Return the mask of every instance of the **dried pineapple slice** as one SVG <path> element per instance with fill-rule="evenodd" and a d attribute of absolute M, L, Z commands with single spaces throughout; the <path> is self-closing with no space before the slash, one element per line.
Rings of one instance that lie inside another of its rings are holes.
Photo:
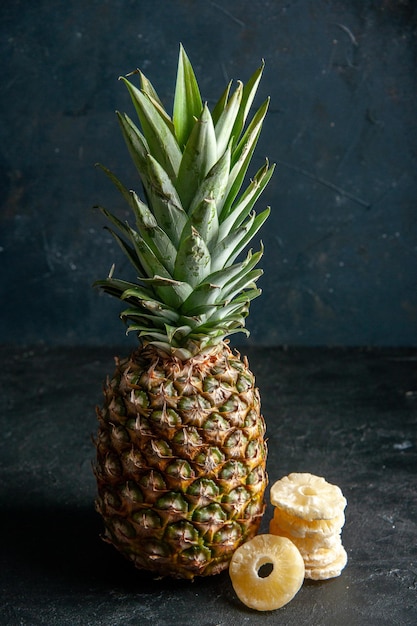
<path fill-rule="evenodd" d="M 269 528 L 270 534 L 287 537 L 295 544 L 304 558 L 307 555 L 322 549 L 336 549 L 339 547 L 341 539 L 339 534 L 324 535 L 320 533 L 315 533 L 312 537 L 295 535 L 280 526 L 275 517 L 270 521 Z"/>
<path fill-rule="evenodd" d="M 344 512 L 347 502 L 338 486 L 329 484 L 324 478 L 304 473 L 293 473 L 276 482 L 271 489 L 271 501 L 274 506 L 274 516 L 270 523 L 270 532 L 279 536 L 284 536 L 292 540 L 298 549 L 304 561 L 305 569 L 305 577 L 317 580 L 324 580 L 340 575 L 347 562 L 347 554 L 342 544 L 341 537 L 341 530 L 345 520 Z"/>
<path fill-rule="evenodd" d="M 339 487 L 329 483 L 322 477 L 315 476 L 308 473 L 291 473 L 273 484 L 270 491 L 270 495 L 272 504 L 290 514 L 308 521 L 321 520 L 330 520 L 338 516 L 343 511 L 347 503 Z"/>
<path fill-rule="evenodd" d="M 305 571 L 305 577 L 314 580 L 325 580 L 339 576 L 347 563 L 348 557 L 346 551 L 342 545 L 339 551 L 332 562 L 325 565 L 313 566 L 306 566 Z"/>
<path fill-rule="evenodd" d="M 338 545 L 332 548 L 320 548 L 311 552 L 306 552 L 302 553 L 302 554 L 306 569 L 321 568 L 325 568 L 336 560 L 340 556 L 342 548 L 342 544 L 339 537 Z"/>
<path fill-rule="evenodd" d="M 274 519 L 277 525 L 290 534 L 295 537 L 306 538 L 313 538 L 317 536 L 328 537 L 340 532 L 345 522 L 344 511 L 334 518 L 329 520 L 318 520 L 308 521 L 292 515 L 281 509 L 274 507 Z"/>
<path fill-rule="evenodd" d="M 302 586 L 305 574 L 305 568 L 303 559 L 297 548 L 289 539 L 269 534 L 262 534 L 255 537 L 242 545 L 234 552 L 230 564 L 229 571 L 233 587 L 238 597 L 246 606 L 261 611 L 275 610 L 282 607 L 292 599 Z M 272 566 L 272 571 L 265 577 L 261 576 L 262 566 Z"/>

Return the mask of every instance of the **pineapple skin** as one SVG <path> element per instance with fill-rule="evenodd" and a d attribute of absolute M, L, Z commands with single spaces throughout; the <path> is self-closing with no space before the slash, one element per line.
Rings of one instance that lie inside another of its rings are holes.
<path fill-rule="evenodd" d="M 116 371 L 105 387 L 103 407 L 97 409 L 99 427 L 96 441 L 97 455 L 95 470 L 98 488 L 96 508 L 104 520 L 105 532 L 103 538 L 112 544 L 138 568 L 150 571 L 156 575 L 187 579 L 216 574 L 227 568 L 234 551 L 257 533 L 265 509 L 264 494 L 267 485 L 265 423 L 260 411 L 259 393 L 246 358 L 241 359 L 224 341 L 209 350 L 185 361 L 163 353 L 150 344 L 141 346 L 125 359 L 116 359 Z"/>

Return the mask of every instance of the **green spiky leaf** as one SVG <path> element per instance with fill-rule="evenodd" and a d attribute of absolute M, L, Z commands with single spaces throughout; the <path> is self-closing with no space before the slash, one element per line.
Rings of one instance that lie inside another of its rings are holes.
<path fill-rule="evenodd" d="M 158 162 L 153 156 L 149 154 L 147 159 L 149 176 L 149 189 L 148 196 L 153 208 L 153 212 L 161 228 L 165 231 L 175 247 L 178 248 L 182 233 L 188 221 L 187 217 L 177 192 L 169 176 Z"/>
<path fill-rule="evenodd" d="M 174 133 L 174 128 L 165 115 L 161 114 L 161 108 L 147 94 L 142 92 L 138 89 L 129 81 L 125 77 L 120 77 L 128 89 L 140 121 L 149 150 L 167 172 L 172 181 L 177 175 L 182 155 Z"/>
<path fill-rule="evenodd" d="M 220 214 L 223 205 L 225 193 L 229 180 L 231 153 L 230 146 L 204 177 L 193 198 L 188 211 L 190 217 L 192 217 L 194 211 L 204 200 L 208 198 L 212 199 L 216 207 L 218 214 Z"/>
<path fill-rule="evenodd" d="M 173 122 L 178 144 L 182 150 L 187 143 L 194 125 L 195 119 L 199 118 L 202 111 L 203 105 L 197 81 L 193 69 L 186 53 L 181 44 L 180 49 L 178 64 L 176 85 L 174 98 L 173 115 Z"/>
<path fill-rule="evenodd" d="M 177 252 L 175 247 L 165 231 L 160 228 L 154 216 L 149 209 L 138 197 L 134 191 L 130 192 L 132 205 L 136 218 L 136 223 L 141 236 L 170 274 L 174 272 L 174 264 Z"/>
<path fill-rule="evenodd" d="M 230 91 L 233 81 L 230 81 L 213 109 L 212 113 L 213 123 L 216 125 L 222 113 L 227 105 Z"/>
<path fill-rule="evenodd" d="M 232 167 L 229 178 L 229 184 L 227 197 L 223 206 L 221 217 L 221 222 L 229 215 L 234 201 L 240 190 L 261 131 L 263 122 L 269 106 L 269 97 L 256 113 L 239 143 L 232 153 Z"/>
<path fill-rule="evenodd" d="M 211 257 L 207 247 L 204 241 L 194 227 L 191 227 L 190 232 L 183 239 L 179 248 L 175 264 L 175 269 L 174 274 L 177 279 L 187 281 L 192 287 L 196 287 L 206 277 L 210 270 L 211 262 Z"/>
<path fill-rule="evenodd" d="M 199 186 L 206 176 L 217 160 L 217 145 L 214 127 L 209 109 L 206 104 L 201 115 L 194 125 L 185 147 L 178 173 L 176 187 L 184 209 L 187 213 L 190 204 Z"/>
<path fill-rule="evenodd" d="M 235 129 L 236 120 L 240 110 L 243 90 L 243 84 L 239 81 L 238 86 L 222 112 L 215 126 L 215 131 L 216 135 L 218 156 L 221 156 L 226 149 L 231 139 L 233 139 L 233 133 Z"/>
<path fill-rule="evenodd" d="M 147 156 L 149 153 L 149 147 L 146 142 L 145 138 L 128 115 L 116 112 L 122 131 L 122 133 L 133 161 L 141 177 L 143 183 L 146 187 L 147 180 L 146 178 L 147 168 Z"/>
<path fill-rule="evenodd" d="M 257 215 L 253 209 L 272 176 L 273 168 L 266 162 L 244 188 L 245 179 L 268 108 L 268 99 L 249 117 L 263 70 L 263 63 L 244 85 L 239 80 L 233 92 L 229 82 L 211 113 L 207 104 L 203 104 L 194 71 L 182 45 L 179 54 L 172 120 L 152 83 L 139 69 L 132 73 L 139 75 L 140 89 L 126 77 L 121 79 L 128 90 L 139 120 L 138 127 L 126 113 L 117 113 L 123 136 L 144 188 L 144 202 L 139 193 L 131 191 L 107 168 L 100 166 L 127 202 L 134 216 L 134 225 L 101 208 L 111 226 L 109 230 L 136 271 L 138 283 L 113 278 L 113 268 L 107 278 L 94 283 L 107 293 L 128 304 L 121 314 L 130 331 L 136 332 L 142 341 L 152 342 L 159 350 L 185 360 L 237 331 L 247 333 L 245 322 L 251 301 L 262 292 L 256 285 L 263 271 L 256 268 L 264 249 L 237 260 L 262 226 L 269 213 L 269 208 Z"/>
<path fill-rule="evenodd" d="M 259 197 L 262 193 L 271 178 L 274 171 L 274 165 L 270 168 L 267 160 L 266 163 L 257 173 L 250 183 L 246 190 L 234 204 L 231 209 L 228 216 L 222 222 L 219 227 L 219 239 L 222 239 L 233 230 L 239 227 L 250 213 Z"/>
<path fill-rule="evenodd" d="M 243 87 L 243 90 L 240 107 L 236 119 L 232 134 L 235 139 L 233 143 L 237 144 L 241 135 L 258 88 L 264 69 L 264 63 L 263 60 L 261 65 L 254 73 Z"/>

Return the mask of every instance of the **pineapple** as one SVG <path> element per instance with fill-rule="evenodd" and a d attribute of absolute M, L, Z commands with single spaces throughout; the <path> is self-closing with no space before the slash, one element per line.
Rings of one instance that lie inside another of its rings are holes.
<path fill-rule="evenodd" d="M 96 507 L 104 521 L 104 537 L 139 568 L 149 570 L 156 575 L 187 579 L 215 574 L 227 568 L 235 550 L 256 534 L 265 508 L 264 493 L 267 484 L 265 426 L 260 410 L 260 397 L 246 359 L 230 349 L 227 337 L 235 332 L 244 332 L 250 301 L 261 293 L 255 284 L 262 272 L 255 268 L 264 251 L 242 253 L 269 215 L 269 208 L 256 215 L 252 208 L 270 179 L 274 168 L 267 161 L 245 186 L 246 172 L 257 142 L 268 106 L 268 98 L 247 121 L 263 70 L 263 62 L 246 84 L 238 82 L 232 93 L 230 83 L 211 112 L 202 100 L 194 71 L 184 49 L 180 46 L 172 119 L 166 111 L 151 82 L 138 70 L 121 78 L 129 91 L 139 122 L 138 126 L 125 114 L 117 113 L 123 135 L 143 186 L 143 198 L 126 188 L 110 170 L 100 166 L 125 198 L 135 219 L 135 226 L 125 223 L 102 207 L 112 233 L 136 271 L 137 283 L 114 277 L 114 265 L 108 277 L 95 284 L 125 304 L 121 317 L 140 340 L 130 356 L 116 361 L 115 374 L 105 384 L 103 408 L 97 410 L 99 423 L 95 471 L 98 488 Z M 137 75 L 139 86 L 129 77 Z"/>

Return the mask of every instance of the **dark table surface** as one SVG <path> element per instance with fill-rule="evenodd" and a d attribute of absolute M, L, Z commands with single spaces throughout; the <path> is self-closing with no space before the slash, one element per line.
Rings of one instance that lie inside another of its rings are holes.
<path fill-rule="evenodd" d="M 296 349 L 245 348 L 260 388 L 269 444 L 268 470 L 271 483 L 292 471 L 312 472 L 340 486 L 348 501 L 342 539 L 350 559 L 341 576 L 325 582 L 306 581 L 294 600 L 275 612 L 255 612 L 244 607 L 236 597 L 227 572 L 192 582 L 153 579 L 149 574 L 138 571 L 100 538 L 101 522 L 94 510 L 95 484 L 91 468 L 94 452 L 91 438 L 96 428 L 94 406 L 101 401 L 102 380 L 113 368 L 115 350 L 101 348 L 21 349 L 0 347 L 1 438 L 0 443 L 0 626 L 93 626 L 140 625 L 165 626 L 318 625 L 415 625 L 417 620 L 417 350 L 406 349 L 378 350 L 342 349 Z M 269 504 L 260 530 L 266 533 L 272 513 Z"/>

